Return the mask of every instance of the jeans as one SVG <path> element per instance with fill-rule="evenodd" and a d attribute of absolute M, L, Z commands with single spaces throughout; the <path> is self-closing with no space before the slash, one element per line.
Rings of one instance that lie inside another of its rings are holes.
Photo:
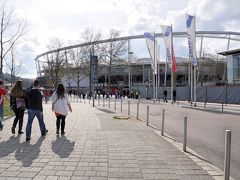
<path fill-rule="evenodd" d="M 26 137 L 29 138 L 31 137 L 32 123 L 35 116 L 37 117 L 39 124 L 40 130 L 42 135 L 45 134 L 46 130 L 45 124 L 43 120 L 43 112 L 39 110 L 36 110 L 28 109 L 28 120 L 26 128 Z"/>
<path fill-rule="evenodd" d="M 4 128 L 3 127 L 2 122 L 1 122 L 3 119 L 4 115 L 3 108 L 3 104 L 0 104 L 0 129 Z"/>

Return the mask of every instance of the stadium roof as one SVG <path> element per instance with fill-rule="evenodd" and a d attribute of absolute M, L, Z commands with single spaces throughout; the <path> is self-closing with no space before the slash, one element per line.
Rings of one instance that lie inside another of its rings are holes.
<path fill-rule="evenodd" d="M 219 54 L 226 56 L 229 55 L 236 54 L 240 53 L 240 49 L 233 49 L 235 50 L 230 50 L 218 53 Z"/>
<path fill-rule="evenodd" d="M 150 64 L 151 62 L 151 58 L 140 58 L 138 59 L 133 60 L 132 59 L 131 64 Z M 177 64 L 183 63 L 187 63 L 189 60 L 185 58 L 180 57 L 176 57 L 176 60 Z M 166 63 L 164 61 L 160 61 L 161 65 L 162 64 Z"/>

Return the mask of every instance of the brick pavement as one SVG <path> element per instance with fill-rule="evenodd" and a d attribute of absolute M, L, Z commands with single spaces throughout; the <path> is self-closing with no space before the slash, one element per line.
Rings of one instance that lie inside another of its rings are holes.
<path fill-rule="evenodd" d="M 36 118 L 33 124 L 32 139 L 29 143 L 25 141 L 25 134 L 20 136 L 12 135 L 10 130 L 13 119 L 6 120 L 4 123 L 4 129 L 0 134 L 0 179 L 78 179 L 109 180 L 132 179 L 162 179 L 207 180 L 213 179 L 210 175 L 185 154 L 179 150 L 163 138 L 155 133 L 153 129 L 145 126 L 143 122 L 132 119 L 126 120 L 116 120 L 111 117 L 117 114 L 106 109 L 94 108 L 87 104 L 72 102 L 73 112 L 66 118 L 66 134 L 63 136 L 57 136 L 55 126 L 55 118 L 51 110 L 50 104 L 44 104 L 44 115 L 47 129 L 50 131 L 45 137 L 40 137 L 40 132 Z M 24 126 L 25 127 L 27 115 L 25 115 Z"/>

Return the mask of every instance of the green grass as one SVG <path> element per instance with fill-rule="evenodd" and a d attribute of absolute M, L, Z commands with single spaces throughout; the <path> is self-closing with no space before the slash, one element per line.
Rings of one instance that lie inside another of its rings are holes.
<path fill-rule="evenodd" d="M 4 114 L 4 118 L 6 116 L 10 116 L 14 115 L 14 113 L 11 109 L 10 107 L 10 103 L 8 99 L 5 98 L 4 101 L 4 108 L 3 106 L 4 110 L 3 108 Z"/>
<path fill-rule="evenodd" d="M 113 116 L 113 119 L 124 120 L 126 120 L 130 118 L 131 117 L 125 116 Z"/>

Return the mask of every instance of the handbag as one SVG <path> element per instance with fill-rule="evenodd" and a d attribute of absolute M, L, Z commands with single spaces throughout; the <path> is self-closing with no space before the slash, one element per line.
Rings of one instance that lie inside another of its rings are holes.
<path fill-rule="evenodd" d="M 26 107 L 25 100 L 22 98 L 16 98 L 16 107 L 19 109 L 25 109 Z"/>

